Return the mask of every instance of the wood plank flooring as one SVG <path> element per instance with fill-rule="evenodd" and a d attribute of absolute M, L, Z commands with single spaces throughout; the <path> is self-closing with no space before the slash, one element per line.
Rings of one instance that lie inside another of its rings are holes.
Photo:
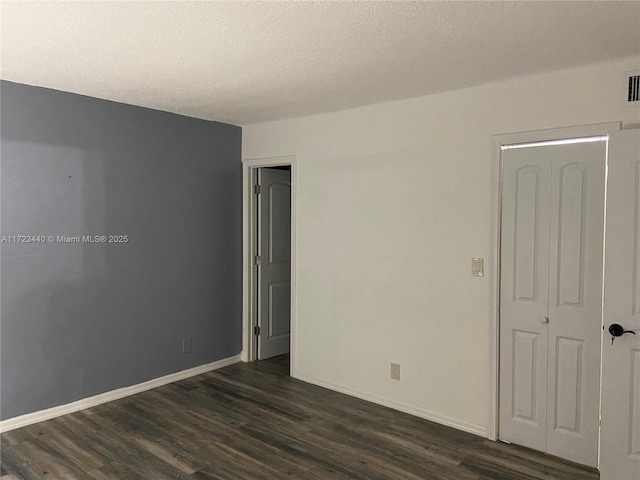
<path fill-rule="evenodd" d="M 1 438 L 0 479 L 7 480 L 23 479 L 154 480 L 171 479 L 216 480 L 346 480 L 428 479 L 433 480 L 598 480 L 597 472 L 530 450 L 491 441 L 293 379 L 288 376 L 288 356 L 260 362 L 238 364 L 96 407 L 2 434 Z"/>

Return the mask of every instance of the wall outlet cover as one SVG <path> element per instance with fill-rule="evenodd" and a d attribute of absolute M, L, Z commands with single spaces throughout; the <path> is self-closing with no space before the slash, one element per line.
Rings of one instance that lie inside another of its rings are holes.
<path fill-rule="evenodd" d="M 400 380 L 400 364 L 392 363 L 391 362 L 390 375 L 391 379 L 398 380 Z"/>
<path fill-rule="evenodd" d="M 472 263 L 471 274 L 473 276 L 483 277 L 484 275 L 484 258 L 477 257 L 473 257 L 472 259 Z"/>

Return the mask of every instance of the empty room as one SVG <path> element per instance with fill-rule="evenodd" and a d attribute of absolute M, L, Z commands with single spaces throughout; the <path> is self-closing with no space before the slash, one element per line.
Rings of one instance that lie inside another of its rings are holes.
<path fill-rule="evenodd" d="M 0 1 L 0 479 L 387 480 L 640 480 L 640 1 Z"/>

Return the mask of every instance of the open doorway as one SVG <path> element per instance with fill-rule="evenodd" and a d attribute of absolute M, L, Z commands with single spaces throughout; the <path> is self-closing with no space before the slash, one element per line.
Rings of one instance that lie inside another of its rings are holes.
<path fill-rule="evenodd" d="M 295 359 L 295 267 L 295 156 L 244 160 L 244 243 L 243 334 L 244 338 L 243 361 L 253 361 L 276 357 L 288 358 L 289 362 L 289 372 L 293 375 Z"/>

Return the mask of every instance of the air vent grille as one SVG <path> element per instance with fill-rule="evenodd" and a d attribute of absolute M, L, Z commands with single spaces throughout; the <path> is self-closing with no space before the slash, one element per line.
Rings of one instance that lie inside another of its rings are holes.
<path fill-rule="evenodd" d="M 628 85 L 627 102 L 636 102 L 640 101 L 640 75 L 634 75 L 628 77 Z"/>

